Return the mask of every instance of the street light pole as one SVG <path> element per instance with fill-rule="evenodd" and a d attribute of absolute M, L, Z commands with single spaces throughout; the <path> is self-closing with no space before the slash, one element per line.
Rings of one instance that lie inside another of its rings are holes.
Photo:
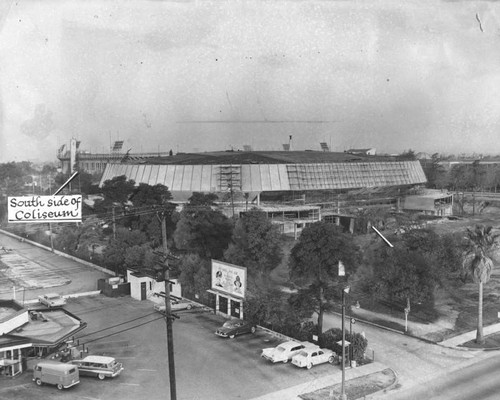
<path fill-rule="evenodd" d="M 352 336 L 352 327 L 353 319 L 351 316 L 350 321 L 350 336 L 349 342 L 350 340 L 349 351 L 349 362 L 351 368 L 352 366 L 352 355 L 353 357 L 352 346 L 353 339 Z"/>
<path fill-rule="evenodd" d="M 342 291 L 342 376 L 341 391 L 341 395 L 340 399 L 343 400 L 347 400 L 347 397 L 345 393 L 345 306 L 346 308 L 345 301 L 345 293 L 349 293 L 349 287 L 345 287 Z"/>

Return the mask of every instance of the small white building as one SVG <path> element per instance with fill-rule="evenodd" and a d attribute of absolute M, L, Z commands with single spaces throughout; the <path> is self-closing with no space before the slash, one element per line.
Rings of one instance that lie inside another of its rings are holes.
<path fill-rule="evenodd" d="M 148 300 L 157 301 L 158 297 L 154 294 L 157 293 L 164 292 L 165 286 L 165 282 L 158 282 L 152 277 L 139 271 L 128 269 L 127 272 L 127 279 L 130 285 L 130 293 L 131 297 L 137 300 Z M 181 297 L 181 289 L 180 284 L 177 279 L 170 279 L 170 292 L 172 296 Z"/>

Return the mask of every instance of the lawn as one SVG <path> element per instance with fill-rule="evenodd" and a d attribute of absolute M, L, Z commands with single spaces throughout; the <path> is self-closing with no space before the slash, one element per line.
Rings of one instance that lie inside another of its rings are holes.
<path fill-rule="evenodd" d="M 394 373 L 391 369 L 385 369 L 385 370 L 349 380 L 345 382 L 345 393 L 350 400 L 359 399 L 384 389 L 388 387 L 396 382 L 396 377 Z M 323 400 L 340 398 L 341 392 L 341 384 L 336 384 L 309 393 L 300 395 L 299 397 L 304 400 Z"/>

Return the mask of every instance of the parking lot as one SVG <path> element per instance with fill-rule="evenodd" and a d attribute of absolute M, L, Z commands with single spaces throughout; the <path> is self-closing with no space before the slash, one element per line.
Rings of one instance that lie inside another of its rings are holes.
<path fill-rule="evenodd" d="M 76 336 L 81 348 L 88 348 L 88 354 L 112 356 L 124 364 L 125 369 L 118 378 L 101 380 L 90 377 L 81 377 L 81 384 L 60 392 L 53 386 L 37 387 L 31 380 L 31 371 L 9 381 L 10 388 L 0 389 L 0 398 L 19 399 L 109 399 L 134 400 L 146 398 L 153 400 L 170 398 L 165 322 L 162 315 L 154 311 L 151 302 L 134 300 L 129 297 L 112 298 L 100 295 L 69 300 L 66 308 L 88 323 L 88 327 Z M 181 317 L 174 322 L 174 343 L 177 396 L 178 400 L 215 399 L 251 399 L 271 392 L 333 374 L 341 373 L 338 366 L 327 364 L 316 366 L 309 370 L 298 368 L 290 364 L 272 364 L 259 356 L 262 348 L 275 346 L 282 341 L 262 330 L 230 339 L 223 339 L 213 333 L 223 322 L 224 318 L 200 309 L 176 312 Z"/>

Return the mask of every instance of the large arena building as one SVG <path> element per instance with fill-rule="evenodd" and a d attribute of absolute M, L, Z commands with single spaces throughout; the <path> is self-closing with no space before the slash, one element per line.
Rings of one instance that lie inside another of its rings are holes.
<path fill-rule="evenodd" d="M 330 217 L 338 223 L 347 217 L 348 227 L 352 231 L 353 209 L 378 204 L 398 208 L 406 196 L 417 193 L 419 188 L 427 182 L 420 161 L 401 160 L 396 157 L 321 151 L 227 151 L 220 152 L 178 154 L 165 157 L 155 157 L 139 160 L 123 159 L 119 162 L 106 163 L 100 184 L 115 177 L 123 175 L 139 184 L 144 183 L 151 185 L 161 184 L 168 187 L 175 202 L 184 203 L 194 192 L 211 193 L 217 194 L 220 206 L 228 215 L 236 216 L 252 207 L 257 207 L 267 212 L 269 217 L 282 226 L 283 232 L 299 232 L 306 224 Z"/>

